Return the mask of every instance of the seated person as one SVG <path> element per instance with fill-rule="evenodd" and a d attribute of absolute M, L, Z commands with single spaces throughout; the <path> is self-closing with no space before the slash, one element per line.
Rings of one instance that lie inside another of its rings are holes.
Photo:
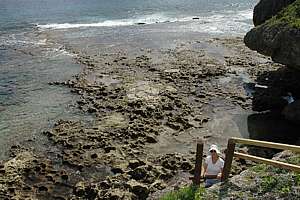
<path fill-rule="evenodd" d="M 214 145 L 211 145 L 209 150 L 210 154 L 205 160 L 204 169 L 205 186 L 205 187 L 209 187 L 216 183 L 220 182 L 222 176 L 222 172 L 224 165 L 224 161 L 223 159 L 219 157 L 220 152 L 217 146 L 213 144 Z"/>

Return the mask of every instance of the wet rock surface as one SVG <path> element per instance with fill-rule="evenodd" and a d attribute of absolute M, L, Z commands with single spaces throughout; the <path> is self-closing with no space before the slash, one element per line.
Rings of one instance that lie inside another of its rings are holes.
<path fill-rule="evenodd" d="M 52 129 L 44 132 L 51 142 L 58 150 L 50 157 L 27 153 L 21 148 L 14 149 L 10 160 L 1 165 L 0 173 L 2 173 L 0 189 L 1 198 L 23 197 L 43 199 L 51 197 L 59 199 L 153 199 L 159 191 L 167 190 L 174 185 L 174 177 L 185 176 L 183 183 L 189 182 L 187 177 L 192 175 L 195 161 L 195 140 L 201 138 L 208 144 L 218 141 L 224 141 L 221 145 L 225 146 L 227 141 L 225 136 L 207 133 L 204 128 L 211 120 L 212 113 L 210 102 L 220 102 L 231 107 L 238 107 L 245 110 L 251 110 L 253 96 L 247 95 L 242 81 L 238 82 L 232 81 L 242 73 L 249 73 L 249 79 L 254 79 L 260 74 L 267 70 L 276 70 L 280 67 L 275 65 L 265 57 L 252 52 L 244 46 L 241 38 L 216 38 L 205 41 L 210 45 L 221 46 L 229 52 L 222 58 L 223 62 L 208 54 L 204 50 L 192 47 L 200 42 L 193 42 L 166 50 L 159 49 L 139 52 L 141 54 L 133 56 L 120 52 L 108 54 L 89 55 L 73 50 L 77 55 L 76 60 L 86 67 L 81 74 L 76 75 L 73 80 L 52 83 L 53 87 L 62 86 L 68 86 L 72 91 L 80 96 L 77 106 L 82 112 L 94 115 L 94 121 L 89 123 L 78 121 L 59 120 L 54 125 Z M 244 162 L 236 161 L 236 173 L 243 170 Z M 7 171 L 6 165 L 11 162 L 15 162 L 17 167 L 11 171 Z M 15 174 L 18 179 L 12 179 L 10 174 Z M 14 189 L 10 187 L 11 182 L 15 183 Z"/>

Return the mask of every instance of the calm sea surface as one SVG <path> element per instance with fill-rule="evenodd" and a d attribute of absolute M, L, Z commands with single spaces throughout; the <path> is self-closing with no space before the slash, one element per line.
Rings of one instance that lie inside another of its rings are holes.
<path fill-rule="evenodd" d="M 61 30 L 75 34 L 74 29 L 83 28 L 87 29 L 92 28 L 104 29 L 109 27 L 109 31 L 113 31 L 115 26 L 119 30 L 132 26 L 131 31 L 138 30 L 141 23 L 156 25 L 160 23 L 188 22 L 194 21 L 190 30 L 201 33 L 211 34 L 242 35 L 252 27 L 252 10 L 258 0 L 133 0 L 22 0 L 0 0 L 0 159 L 4 157 L 8 146 L 17 142 L 28 139 L 38 140 L 37 135 L 44 129 L 50 126 L 56 120 L 62 118 L 78 119 L 82 116 L 73 108 L 77 97 L 70 94 L 68 88 L 50 86 L 47 82 L 67 80 L 80 71 L 82 67 L 74 62 L 73 55 L 64 50 L 63 45 L 54 41 L 50 42 L 43 36 L 47 35 L 47 31 Z M 87 37 L 93 37 L 93 31 L 89 31 Z"/>

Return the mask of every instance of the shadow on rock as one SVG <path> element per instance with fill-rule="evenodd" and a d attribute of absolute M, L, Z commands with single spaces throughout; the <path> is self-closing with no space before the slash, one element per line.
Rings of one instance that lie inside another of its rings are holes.
<path fill-rule="evenodd" d="M 264 113 L 260 113 L 249 115 L 247 121 L 248 126 L 249 138 L 261 141 L 267 141 L 281 143 L 289 144 L 298 145 L 300 144 L 300 138 L 298 133 L 300 126 L 287 120 L 279 113 L 269 112 Z M 253 146 L 248 148 L 248 152 L 252 155 L 261 156 L 265 158 L 272 158 L 274 154 L 278 153 L 281 150 L 259 147 L 255 147 Z"/>
<path fill-rule="evenodd" d="M 278 112 L 282 112 L 288 104 L 290 104 L 296 100 L 300 98 L 300 71 L 292 68 L 282 67 L 275 71 L 266 71 L 259 75 L 258 76 L 256 81 L 258 85 L 263 87 L 256 87 L 253 96 L 253 110 L 261 112 L 262 111 L 267 111 L 269 110 Z M 292 112 L 296 110 L 294 109 Z"/>
<path fill-rule="evenodd" d="M 287 120 L 281 115 L 277 113 L 269 112 L 265 113 L 260 113 L 249 115 L 247 121 L 248 119 L 248 126 L 249 138 L 252 139 L 269 141 L 283 143 L 296 144 L 297 140 L 299 137 L 298 133 L 300 126 L 291 122 Z"/>
<path fill-rule="evenodd" d="M 248 116 L 248 126 L 249 138 L 259 140 L 299 145 L 300 143 L 300 138 L 298 134 L 300 127 L 299 123 L 300 119 L 299 115 L 300 111 L 299 101 L 300 95 L 300 71 L 292 68 L 282 67 L 275 71 L 266 71 L 258 75 L 256 82 L 258 86 L 254 88 L 253 99 L 253 110 L 261 112 Z M 251 148 L 253 154 L 268 157 L 272 156 L 277 151 L 263 148 Z"/>

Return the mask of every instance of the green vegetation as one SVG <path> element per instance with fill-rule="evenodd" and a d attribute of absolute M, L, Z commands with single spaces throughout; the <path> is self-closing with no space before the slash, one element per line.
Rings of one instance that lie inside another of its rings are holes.
<path fill-rule="evenodd" d="M 264 172 L 266 171 L 268 166 L 265 164 L 261 164 L 257 165 L 251 168 L 252 170 L 253 171 L 257 173 Z"/>
<path fill-rule="evenodd" d="M 254 199 L 267 197 L 265 198 L 270 199 L 300 199 L 300 173 L 298 173 L 264 164 L 258 164 L 248 169 L 242 173 L 240 177 L 236 179 L 231 179 L 227 184 L 222 184 L 218 187 L 206 189 L 202 187 L 197 188 L 192 186 L 183 188 L 177 191 L 170 192 L 160 199 L 163 200 L 191 200 L 222 199 L 226 198 L 233 199 Z M 300 154 L 291 154 L 286 157 L 284 161 L 293 164 L 300 165 Z"/>
<path fill-rule="evenodd" d="M 257 173 L 256 177 L 258 181 L 257 187 L 260 194 L 264 194 L 270 192 L 277 196 L 282 197 L 288 196 L 291 192 L 292 192 L 293 188 L 298 187 L 300 186 L 300 174 L 276 167 L 271 166 L 264 164 L 259 164 L 249 169 Z M 294 156 L 287 158 L 285 162 L 293 164 L 300 165 L 300 158 L 299 154 L 294 155 Z"/>
<path fill-rule="evenodd" d="M 295 174 L 295 180 L 296 186 L 298 186 L 299 188 L 300 184 L 300 174 Z"/>
<path fill-rule="evenodd" d="M 263 177 L 260 185 L 261 192 L 264 193 L 269 192 L 276 186 L 277 182 L 277 178 L 273 176 L 265 176 L 267 177 Z"/>
<path fill-rule="evenodd" d="M 291 192 L 292 188 L 296 186 L 295 183 L 296 182 L 295 180 L 299 175 L 294 176 L 294 177 L 288 174 L 286 175 L 281 175 L 279 176 L 274 174 L 272 175 L 269 174 L 268 176 L 262 177 L 261 181 L 259 185 L 259 192 L 262 194 L 264 194 L 268 192 L 273 192 L 271 193 L 276 194 L 279 196 L 285 196 L 289 194 Z"/>
<path fill-rule="evenodd" d="M 293 164 L 300 165 L 300 155 L 298 154 L 295 155 L 295 156 L 287 158 L 287 162 Z"/>
<path fill-rule="evenodd" d="M 205 192 L 205 190 L 202 186 L 198 187 L 192 186 L 187 186 L 189 187 L 185 187 L 177 191 L 174 191 L 167 194 L 159 200 L 201 200 L 204 198 L 202 198 Z"/>
<path fill-rule="evenodd" d="M 271 26 L 287 25 L 290 27 L 296 28 L 300 28 L 300 0 L 296 0 L 296 1 L 284 9 L 275 16 L 266 22 L 265 24 Z"/>

